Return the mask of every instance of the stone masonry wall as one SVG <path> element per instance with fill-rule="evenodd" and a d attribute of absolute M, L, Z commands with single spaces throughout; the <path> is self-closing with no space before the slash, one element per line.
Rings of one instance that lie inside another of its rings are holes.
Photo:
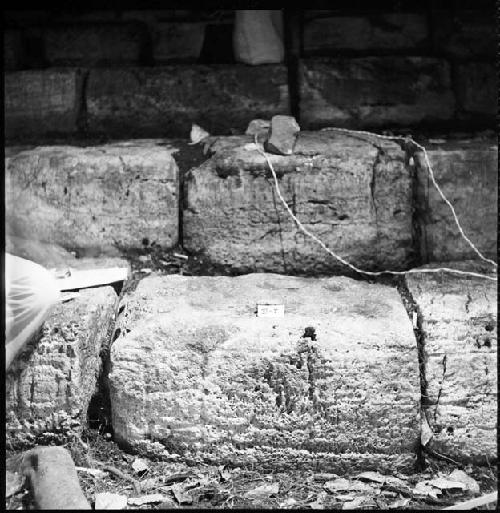
<path fill-rule="evenodd" d="M 18 140 L 29 137 L 104 135 L 108 137 L 187 137 L 191 123 L 196 122 L 215 134 L 230 134 L 244 130 L 244 118 L 288 112 L 296 116 L 304 129 L 330 125 L 357 127 L 435 126 L 492 127 L 496 117 L 496 95 L 494 2 L 466 2 L 460 9 L 433 2 L 427 8 L 415 7 L 412 11 L 387 1 L 374 9 L 368 2 L 340 3 L 334 11 L 297 10 L 298 27 L 293 24 L 287 9 L 284 16 L 286 29 L 293 35 L 286 39 L 288 55 L 283 64 L 252 67 L 236 63 L 232 50 L 233 10 L 215 11 L 134 10 L 63 12 L 7 11 L 4 36 L 5 98 L 5 130 L 7 139 Z"/>

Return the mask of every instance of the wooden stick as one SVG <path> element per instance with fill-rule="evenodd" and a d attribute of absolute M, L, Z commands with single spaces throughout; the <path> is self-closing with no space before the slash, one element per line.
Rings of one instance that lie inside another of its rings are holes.
<path fill-rule="evenodd" d="M 488 494 L 487 494 L 480 497 L 463 502 L 442 509 L 444 510 L 468 510 L 482 506 L 494 502 L 498 500 L 498 492 L 493 492 Z"/>

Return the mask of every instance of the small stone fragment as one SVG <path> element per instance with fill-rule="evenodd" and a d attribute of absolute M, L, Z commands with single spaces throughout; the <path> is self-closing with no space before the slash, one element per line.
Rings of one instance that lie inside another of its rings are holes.
<path fill-rule="evenodd" d="M 77 472 L 69 451 L 62 447 L 56 446 L 45 447 L 40 446 L 25 453 L 21 464 L 22 472 L 26 478 L 33 497 L 36 509 L 50 509 L 54 510 L 65 509 L 91 509 L 80 487 Z"/>
<path fill-rule="evenodd" d="M 158 494 L 150 494 L 135 498 L 128 498 L 128 505 L 137 506 L 141 506 L 145 504 L 158 503 L 163 503 L 166 499 L 165 495 Z"/>
<path fill-rule="evenodd" d="M 140 458 L 136 458 L 132 464 L 132 468 L 136 473 L 140 473 L 145 471 L 148 469 L 148 465 L 146 461 L 145 460 Z"/>
<path fill-rule="evenodd" d="M 245 498 L 252 500 L 263 500 L 275 495 L 279 492 L 279 483 L 272 483 L 268 484 L 265 484 L 257 487 L 252 490 L 250 490 L 245 494 Z"/>
<path fill-rule="evenodd" d="M 270 133 L 271 122 L 269 120 L 257 119 L 253 119 L 249 124 L 246 130 L 245 135 L 257 136 L 257 141 L 262 144 L 269 139 Z"/>
<path fill-rule="evenodd" d="M 127 497 L 123 495 L 112 493 L 104 492 L 106 493 L 99 493 L 95 495 L 95 510 L 99 510 L 103 509 L 106 510 L 110 510 L 114 509 L 118 510 L 127 509 Z"/>
<path fill-rule="evenodd" d="M 271 122 L 270 137 L 266 144 L 266 150 L 272 153 L 280 155 L 292 155 L 297 136 L 300 130 L 300 127 L 293 116 L 277 115 L 272 118 Z"/>
<path fill-rule="evenodd" d="M 448 479 L 454 482 L 460 482 L 467 486 L 468 490 L 474 493 L 479 493 L 480 489 L 479 485 L 476 480 L 467 475 L 463 470 L 455 469 L 448 477 Z"/>

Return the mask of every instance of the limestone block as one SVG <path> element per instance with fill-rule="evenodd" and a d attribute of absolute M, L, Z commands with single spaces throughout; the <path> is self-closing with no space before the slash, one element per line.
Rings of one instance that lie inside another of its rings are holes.
<path fill-rule="evenodd" d="M 430 443 L 432 448 L 454 459 L 482 464 L 497 458 L 497 283 L 489 280 L 446 274 L 411 274 L 406 277 L 407 284 L 419 310 L 424 341 L 423 350 L 427 392 L 422 404 L 434 436 Z M 462 270 L 478 270 L 472 261 L 461 265 Z M 456 263 L 449 263 L 445 266 L 456 268 Z"/>
<path fill-rule="evenodd" d="M 163 63 L 175 60 L 194 60 L 198 59 L 203 45 L 205 33 L 205 23 L 195 23 L 166 22 L 156 24 L 153 33 L 153 56 L 155 63 Z"/>
<path fill-rule="evenodd" d="M 498 179 L 498 153 L 496 141 L 488 138 L 484 140 L 462 139 L 450 140 L 443 144 L 425 144 L 436 181 L 456 211 L 460 223 L 465 233 L 478 248 L 482 252 L 491 258 L 496 258 L 497 251 Z M 425 261 L 460 260 L 477 256 L 460 234 L 449 206 L 445 203 L 432 183 L 422 153 L 418 152 L 415 157 L 417 165 L 417 204 L 416 219 L 421 231 L 421 254 Z"/>
<path fill-rule="evenodd" d="M 414 449 L 419 437 L 419 382 L 417 348 L 410 322 L 396 289 L 341 277 L 320 279 L 291 277 L 272 274 L 252 274 L 236 277 L 151 276 L 142 280 L 135 291 L 125 296 L 111 353 L 110 393 L 115 440 L 140 452 L 156 451 L 159 456 L 168 458 L 180 454 L 185 461 L 206 461 L 271 469 L 321 468 L 336 472 L 349 469 L 411 468 L 414 461 Z M 284 315 L 273 317 L 256 316 L 257 303 L 283 304 Z"/>
<path fill-rule="evenodd" d="M 146 144 L 132 141 L 91 147 L 50 146 L 18 151 L 6 159 L 6 226 L 19 231 L 27 238 L 58 244 L 67 249 L 84 248 L 97 248 L 104 250 L 110 246 L 122 248 L 141 248 L 145 240 L 167 246 L 176 245 L 178 235 L 178 169 L 173 156 L 174 149 L 164 143 L 150 142 Z"/>
<path fill-rule="evenodd" d="M 6 375 L 6 434 L 7 446 L 13 448 L 24 448 L 34 444 L 47 443 L 54 440 L 61 441 L 71 433 L 80 433 L 86 422 L 87 409 L 93 393 L 101 365 L 100 352 L 109 341 L 114 322 L 117 296 L 111 286 L 81 290 L 80 296 L 70 301 L 58 304 L 42 327 L 41 336 L 34 338 L 11 366 Z"/>
<path fill-rule="evenodd" d="M 462 117 L 480 116 L 484 119 L 488 119 L 491 121 L 496 120 L 498 99 L 498 85 L 495 62 L 488 63 L 480 62 L 471 62 L 459 66 L 457 75 L 459 92 L 459 99 L 460 105 L 463 110 Z"/>
<path fill-rule="evenodd" d="M 278 176 L 280 190 L 291 209 L 308 230 L 318 237 L 332 250 L 350 262 L 364 269 L 405 269 L 412 256 L 411 200 L 412 196 L 411 178 L 405 163 L 405 154 L 397 145 L 387 141 L 348 136 L 337 132 L 300 132 L 291 157 L 267 154 Z M 221 138 L 212 148 L 216 155 L 200 166 L 191 170 L 185 178 L 184 247 L 195 253 L 200 253 L 211 262 L 237 272 L 263 271 L 306 274 L 345 273 L 348 269 L 331 256 L 316 242 L 305 236 L 298 228 L 279 200 L 267 162 L 251 142 L 251 136 Z"/>
<path fill-rule="evenodd" d="M 376 52 L 382 50 L 398 51 L 424 49 L 429 43 L 429 31 L 425 15 L 414 13 L 386 13 L 368 16 L 337 16 L 317 18 L 306 21 L 304 29 L 304 51 L 305 55 L 323 52 L 328 52 L 340 50 L 351 50 L 371 52 Z"/>
<path fill-rule="evenodd" d="M 301 111 L 300 123 L 303 128 L 314 128 L 320 126 L 346 126 L 353 128 L 389 125 L 405 125 L 451 119 L 454 115 L 455 99 L 451 88 L 449 64 L 443 60 L 420 57 L 362 57 L 358 58 L 315 58 L 303 59 L 300 67 Z"/>
<path fill-rule="evenodd" d="M 208 66 L 203 65 L 189 66 L 175 65 L 151 68 L 105 69 L 92 70 L 89 77 L 87 95 L 88 129 L 93 133 L 132 137 L 188 137 L 192 123 L 196 123 L 212 134 L 229 134 L 232 128 L 243 133 L 249 121 L 256 117 L 268 118 L 276 114 L 287 114 L 289 110 L 288 99 L 287 72 L 285 66 L 275 65 L 252 67 L 220 64 Z"/>
<path fill-rule="evenodd" d="M 146 36 L 146 28 L 141 23 L 72 23 L 52 26 L 44 30 L 45 57 L 51 66 L 71 66 L 136 65 L 140 63 Z"/>
<path fill-rule="evenodd" d="M 5 119 L 5 134 L 7 138 L 30 135 L 64 134 L 76 132 L 82 92 L 82 72 L 77 69 L 48 69 L 46 70 L 38 70 L 7 72 L 4 77 Z"/>

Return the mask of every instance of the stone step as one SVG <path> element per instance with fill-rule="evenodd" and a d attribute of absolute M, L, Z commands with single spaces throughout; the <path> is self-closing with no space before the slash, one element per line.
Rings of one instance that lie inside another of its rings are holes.
<path fill-rule="evenodd" d="M 268 155 L 278 177 L 282 194 L 292 210 L 305 227 L 341 256 L 356 265 L 369 270 L 387 268 L 402 269 L 408 266 L 413 256 L 412 211 L 412 181 L 404 152 L 397 144 L 383 140 L 367 139 L 331 132 L 314 132 L 300 131 L 292 156 Z M 251 142 L 251 136 L 220 139 L 212 148 L 213 157 L 197 168 L 191 170 L 185 180 L 186 201 L 184 207 L 184 247 L 189 251 L 203 253 L 209 261 L 242 272 L 264 271 L 287 273 L 306 273 L 345 272 L 346 268 L 300 231 L 279 200 L 267 162 Z"/>
<path fill-rule="evenodd" d="M 111 246 L 118 248 L 137 248 L 153 243 L 168 247 L 176 244 L 178 240 L 178 170 L 173 154 L 174 148 L 152 141 L 136 141 L 110 144 L 90 147 L 60 146 L 47 146 L 30 149 L 10 148 L 6 160 L 6 224 L 8 233 L 15 236 L 21 234 L 23 238 L 58 244 L 66 249 L 85 248 L 105 248 Z"/>
<path fill-rule="evenodd" d="M 435 274 L 410 274 L 406 276 L 406 282 L 419 311 L 423 341 L 424 372 L 426 384 L 426 395 L 423 399 L 423 411 L 433 432 L 433 438 L 429 445 L 438 452 L 459 461 L 486 464 L 497 459 L 497 283 L 489 280 L 439 273 Z M 442 266 L 491 274 L 491 266 L 470 261 L 441 263 Z"/>
<path fill-rule="evenodd" d="M 495 141 L 490 139 L 469 139 L 463 138 L 438 142 L 424 142 L 436 181 L 454 208 L 464 231 L 481 252 L 491 258 L 496 258 L 497 250 L 498 177 L 498 147 Z M 423 153 L 419 151 L 415 157 L 417 162 L 416 219 L 420 232 L 420 252 L 424 262 L 471 259 L 478 257 L 460 234 L 449 207 L 443 200 L 431 181 Z"/>
<path fill-rule="evenodd" d="M 310 58 L 302 60 L 300 68 L 300 96 L 301 126 L 310 129 L 327 126 L 342 126 L 353 128 L 384 126 L 409 126 L 424 123 L 444 121 L 454 117 L 455 99 L 451 86 L 450 66 L 446 60 L 420 57 L 390 57 L 325 58 Z M 494 113 L 494 102 L 490 107 Z"/>
<path fill-rule="evenodd" d="M 90 401 L 95 391 L 97 379 L 102 365 L 100 354 L 109 343 L 114 324 L 118 298 L 111 286 L 81 290 L 79 297 L 55 306 L 52 313 L 42 327 L 41 336 L 35 337 L 10 367 L 6 375 L 6 445 L 12 449 L 23 449 L 38 444 L 47 445 L 53 442 L 60 444 L 81 433 L 87 422 L 87 412 Z"/>
<path fill-rule="evenodd" d="M 238 277 L 151 276 L 142 280 L 134 291 L 125 296 L 111 353 L 110 393 L 113 425 L 116 440 L 133 450 L 166 458 L 182 458 L 188 461 L 206 461 L 270 469 L 283 468 L 320 468 L 335 472 L 357 469 L 409 470 L 414 466 L 419 433 L 420 387 L 417 348 L 410 321 L 396 289 L 341 277 L 320 279 L 291 277 L 272 274 L 252 274 Z M 258 302 L 276 302 L 284 306 L 284 315 L 272 317 L 255 316 Z"/>
<path fill-rule="evenodd" d="M 90 146 L 42 146 L 34 148 L 6 147 L 6 222 L 8 236 L 61 245 L 66 249 L 110 255 L 155 244 L 168 249 L 181 241 L 185 248 L 208 263 L 231 272 L 269 271 L 291 274 L 346 273 L 348 269 L 301 232 L 279 200 L 267 162 L 255 149 L 250 135 L 210 138 L 210 151 L 204 156 L 201 147 L 190 146 L 178 140 L 145 139 Z M 307 229 L 322 240 L 330 249 L 357 266 L 369 270 L 403 270 L 419 262 L 469 258 L 476 256 L 460 235 L 449 209 L 430 182 L 423 155 L 419 152 L 413 157 L 394 143 L 364 135 L 301 131 L 291 156 L 268 155 L 278 174 L 279 187 L 292 210 Z M 417 138 L 427 148 L 437 181 L 453 205 L 467 236 L 490 258 L 496 258 L 497 172 L 497 144 L 490 135 L 478 137 L 450 137 L 442 140 Z"/>

